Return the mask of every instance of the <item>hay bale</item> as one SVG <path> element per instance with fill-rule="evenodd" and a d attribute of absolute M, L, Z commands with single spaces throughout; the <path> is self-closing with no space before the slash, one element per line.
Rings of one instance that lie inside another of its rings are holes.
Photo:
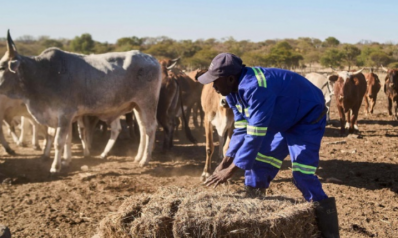
<path fill-rule="evenodd" d="M 246 197 L 242 194 L 233 193 L 228 191 L 216 191 L 202 188 L 198 188 L 190 190 L 172 187 L 159 189 L 157 193 L 151 195 L 141 194 L 127 199 L 119 209 L 117 213 L 108 215 L 100 224 L 99 237 L 174 237 L 178 238 L 199 237 L 295 237 L 318 237 L 318 229 L 316 225 L 314 212 L 311 203 L 300 203 L 291 198 L 271 196 L 267 197 Z"/>

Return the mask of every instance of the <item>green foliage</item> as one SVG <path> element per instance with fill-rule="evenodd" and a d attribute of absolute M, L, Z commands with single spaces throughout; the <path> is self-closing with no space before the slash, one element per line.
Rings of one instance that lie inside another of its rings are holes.
<path fill-rule="evenodd" d="M 385 65 L 389 64 L 391 60 L 390 56 L 386 53 L 382 51 L 378 51 L 370 54 L 370 59 L 372 60 L 373 64 L 373 66 L 379 67 L 381 65 Z"/>
<path fill-rule="evenodd" d="M 328 39 L 327 37 L 323 43 L 323 46 L 326 47 L 335 47 L 339 45 L 340 43 L 341 42 L 334 37 L 328 37 Z"/>
<path fill-rule="evenodd" d="M 398 69 L 398 62 L 393 62 L 389 64 L 388 63 L 388 68 L 391 69 Z"/>
<path fill-rule="evenodd" d="M 166 36 L 152 37 L 139 37 L 135 36 L 119 38 L 116 43 L 104 43 L 93 40 L 90 34 L 84 34 L 73 39 L 52 39 L 47 36 L 34 37 L 27 35 L 14 39 L 19 53 L 27 56 L 38 55 L 45 49 L 51 47 L 57 47 L 68 51 L 88 54 L 93 53 L 120 52 L 136 50 L 151 54 L 159 59 L 165 58 L 170 59 L 180 57 L 179 65 L 188 69 L 201 68 L 207 68 L 215 55 L 222 52 L 229 52 L 240 56 L 245 64 L 249 66 L 270 66 L 290 69 L 303 66 L 304 62 L 310 68 L 319 63 L 326 67 L 350 67 L 354 65 L 370 67 L 379 67 L 381 63 L 386 66 L 390 63 L 395 67 L 398 60 L 398 45 L 391 43 L 380 43 L 369 41 L 362 41 L 356 44 L 342 44 L 334 37 L 328 37 L 323 42 L 319 39 L 307 37 L 301 37 L 297 39 L 287 39 L 281 40 L 269 39 L 259 42 L 253 42 L 246 40 L 239 41 L 231 37 L 224 38 L 220 40 L 214 38 L 193 40 L 175 40 Z M 6 49 L 6 38 L 0 38 L 0 53 L 4 53 Z"/>
<path fill-rule="evenodd" d="M 325 67 L 340 67 L 342 62 L 343 57 L 344 57 L 343 53 L 336 49 L 330 49 L 326 51 L 320 59 L 320 63 Z"/>
<path fill-rule="evenodd" d="M 63 43 L 57 40 L 51 39 L 45 39 L 41 44 L 42 46 L 46 48 L 55 47 L 62 49 L 63 47 Z"/>
<path fill-rule="evenodd" d="M 93 52 L 95 44 L 95 43 L 90 34 L 86 33 L 87 34 L 82 34 L 80 37 L 76 36 L 70 43 L 70 50 L 72 51 L 81 53 L 86 54 Z"/>
<path fill-rule="evenodd" d="M 269 54 L 265 56 L 264 61 L 266 66 L 272 66 L 284 68 L 298 67 L 299 65 L 300 60 L 304 60 L 303 59 L 302 55 L 298 54 L 299 53 L 294 52 L 292 47 L 289 43 L 285 41 L 282 41 L 277 43 L 274 47 L 272 47 Z"/>
<path fill-rule="evenodd" d="M 349 68 L 353 65 L 356 65 L 357 61 L 357 56 L 359 56 L 361 52 L 360 49 L 352 45 L 346 44 L 343 47 L 341 52 L 343 56 L 343 60 L 347 63 L 346 64 Z"/>

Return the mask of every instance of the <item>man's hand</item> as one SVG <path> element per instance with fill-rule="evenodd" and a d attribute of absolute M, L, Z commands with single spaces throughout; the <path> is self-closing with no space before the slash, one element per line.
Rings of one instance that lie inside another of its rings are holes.
<path fill-rule="evenodd" d="M 225 168 L 213 173 L 205 182 L 204 184 L 207 186 L 215 185 L 214 186 L 215 189 L 219 184 L 225 183 L 228 179 L 232 177 L 235 172 L 238 168 L 234 163 L 231 163 L 229 167 Z"/>
<path fill-rule="evenodd" d="M 214 174 L 230 166 L 233 161 L 234 158 L 226 156 L 227 157 L 224 157 L 221 163 L 215 168 L 214 173 Z"/>

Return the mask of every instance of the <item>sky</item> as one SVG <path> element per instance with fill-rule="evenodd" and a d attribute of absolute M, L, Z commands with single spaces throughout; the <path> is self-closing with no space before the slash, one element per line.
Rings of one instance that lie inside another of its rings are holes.
<path fill-rule="evenodd" d="M 317 38 L 323 40 L 330 36 L 336 37 L 341 43 L 356 43 L 362 40 L 375 41 L 381 43 L 398 43 L 397 15 L 398 0 L 276 0 L 272 1 L 266 0 L 203 0 L 199 1 L 183 0 L 169 0 L 165 1 L 155 0 L 107 0 L 45 0 L 26 1 L 18 0 L 0 0 L 2 10 L 0 16 L 0 37 L 5 37 L 8 28 L 14 40 L 27 34 L 34 37 L 47 36 L 56 39 L 65 38 L 70 39 L 88 32 L 94 40 L 102 42 L 115 43 L 118 38 L 135 36 L 140 37 L 151 37 L 166 36 L 176 40 L 193 40 L 214 38 L 220 40 L 231 37 L 237 40 L 249 40 L 253 42 L 263 41 L 269 39 L 277 39 L 305 37 Z"/>

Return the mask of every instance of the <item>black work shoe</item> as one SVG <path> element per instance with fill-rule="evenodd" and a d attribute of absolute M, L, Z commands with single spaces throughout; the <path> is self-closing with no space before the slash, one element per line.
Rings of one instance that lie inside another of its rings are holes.
<path fill-rule="evenodd" d="M 244 187 L 245 189 L 245 196 L 248 197 L 252 197 L 265 196 L 266 194 L 266 188 L 255 188 L 250 186 L 246 186 Z"/>
<path fill-rule="evenodd" d="M 335 198 L 333 197 L 329 197 L 331 198 L 328 198 L 318 202 L 314 202 L 316 218 L 317 219 L 318 227 L 321 232 L 323 238 L 339 238 L 339 232 L 338 219 Z"/>

